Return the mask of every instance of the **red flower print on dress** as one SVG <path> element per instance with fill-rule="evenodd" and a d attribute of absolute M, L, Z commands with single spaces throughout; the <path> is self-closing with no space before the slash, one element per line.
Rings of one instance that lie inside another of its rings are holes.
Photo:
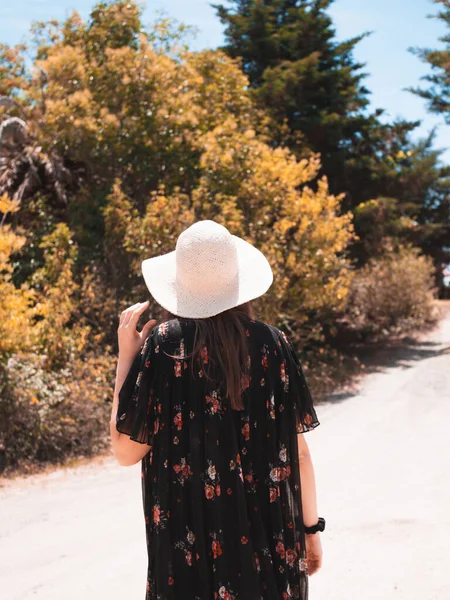
<path fill-rule="evenodd" d="M 194 544 L 196 537 L 194 533 L 190 530 L 188 530 L 186 538 L 188 543 L 192 545 L 193 544 Z"/>
<path fill-rule="evenodd" d="M 268 400 L 267 401 L 266 406 L 269 410 L 269 416 L 272 420 L 276 418 L 275 413 L 275 402 L 274 393 L 272 392 Z"/>
<path fill-rule="evenodd" d="M 182 413 L 180 412 L 178 412 L 175 416 L 173 420 L 175 425 L 176 425 L 178 430 L 181 430 L 183 426 Z"/>
<path fill-rule="evenodd" d="M 160 522 L 160 515 L 161 513 L 159 505 L 155 505 L 153 508 L 153 521 L 155 524 L 159 524 Z"/>
<path fill-rule="evenodd" d="M 215 540 L 212 541 L 212 545 L 213 557 L 214 559 L 222 555 L 222 549 L 220 544 L 219 541 Z"/>
<path fill-rule="evenodd" d="M 207 406 L 209 413 L 213 415 L 215 414 L 219 414 L 219 416 L 222 416 L 222 402 L 218 394 L 218 391 L 214 390 L 205 398 Z"/>
<path fill-rule="evenodd" d="M 286 372 L 286 368 L 285 367 L 286 363 L 286 359 L 284 359 L 280 367 L 280 374 L 281 380 L 284 385 L 284 391 L 287 392 L 289 388 L 289 378 Z"/>
<path fill-rule="evenodd" d="M 176 377 L 181 377 L 182 375 L 182 371 L 186 369 L 187 367 L 187 363 L 185 360 L 181 360 L 175 359 L 174 364 L 174 373 Z"/>
<path fill-rule="evenodd" d="M 189 464 L 187 463 L 186 458 L 182 457 L 179 464 L 174 464 L 173 469 L 178 476 L 179 474 L 178 480 L 183 486 L 187 480 L 193 475 L 193 471 L 191 469 Z"/>
<path fill-rule="evenodd" d="M 222 600 L 235 600 L 236 598 L 229 585 L 227 587 L 223 585 L 222 584 L 219 588 L 218 593 L 218 597 Z"/>
<path fill-rule="evenodd" d="M 307 425 L 311 425 L 312 421 L 312 416 L 308 413 L 304 415 L 304 420 Z"/>
<path fill-rule="evenodd" d="M 220 485 L 216 485 L 215 490 L 216 496 L 220 496 L 221 494 L 221 489 Z"/>
<path fill-rule="evenodd" d="M 293 549 L 287 549 L 286 552 L 286 560 L 287 564 L 291 567 L 293 567 L 297 558 L 297 552 Z"/>
<path fill-rule="evenodd" d="M 205 482 L 205 495 L 207 499 L 212 499 L 215 495 L 220 495 L 220 487 L 219 489 L 219 493 L 217 494 L 216 491 L 220 482 L 220 478 L 215 466 L 212 461 L 208 458 L 208 467 L 201 475 L 202 480 Z"/>
<path fill-rule="evenodd" d="M 285 552 L 285 548 L 283 542 L 279 541 L 276 546 L 275 549 L 276 551 L 282 559 L 284 559 L 286 554 Z"/>
<path fill-rule="evenodd" d="M 293 598 L 293 596 L 291 588 L 289 583 L 288 582 L 286 589 L 286 591 L 283 591 L 282 596 L 283 600 L 288 600 L 289 598 Z"/>
<path fill-rule="evenodd" d="M 245 423 L 241 430 L 242 435 L 243 435 L 245 440 L 248 441 L 250 438 L 250 428 L 249 423 Z"/>
<path fill-rule="evenodd" d="M 261 571 L 260 562 L 258 554 L 255 551 L 254 556 L 255 563 L 256 569 L 259 573 Z"/>
<path fill-rule="evenodd" d="M 158 328 L 158 334 L 160 337 L 164 337 L 167 334 L 168 330 L 168 323 L 166 322 L 164 322 L 160 324 Z"/>
<path fill-rule="evenodd" d="M 174 584 L 174 580 L 173 577 L 170 576 L 168 579 L 168 585 L 170 586 Z"/>
<path fill-rule="evenodd" d="M 192 567 L 193 559 L 193 545 L 196 538 L 193 532 L 186 526 L 187 532 L 186 539 L 175 542 L 174 547 L 183 551 L 185 555 L 185 560 L 188 565 Z M 198 553 L 197 556 L 198 559 Z"/>
<path fill-rule="evenodd" d="M 205 487 L 205 495 L 207 499 L 211 499 L 213 498 L 215 493 L 214 488 L 215 487 L 209 484 L 206 484 Z"/>
<path fill-rule="evenodd" d="M 299 560 L 299 567 L 300 571 L 308 572 L 308 566 L 306 557 L 301 557 Z"/>
<path fill-rule="evenodd" d="M 263 367 L 264 370 L 267 370 L 269 363 L 268 356 L 269 358 L 269 350 L 267 344 L 264 344 L 263 348 L 262 349 L 262 354 L 261 363 Z"/>
<path fill-rule="evenodd" d="M 278 496 L 278 490 L 275 488 L 271 487 L 269 492 L 270 496 L 270 502 L 272 503 L 276 501 Z"/>
<path fill-rule="evenodd" d="M 279 467 L 275 467 L 273 468 L 272 468 L 269 475 L 271 480 L 275 482 L 278 482 L 282 480 L 282 469 Z"/>
<path fill-rule="evenodd" d="M 241 538 L 241 542 L 244 546 L 245 545 L 248 543 L 248 538 L 246 536 L 242 536 Z"/>
<path fill-rule="evenodd" d="M 272 467 L 269 474 L 270 480 L 274 482 L 278 482 L 282 481 L 288 477 L 289 477 L 291 472 L 291 468 L 288 464 L 286 467 L 282 466 Z"/>
<path fill-rule="evenodd" d="M 216 476 L 216 471 L 217 473 L 215 466 L 211 463 L 208 468 L 207 472 L 209 477 L 213 480 L 214 480 Z"/>
<path fill-rule="evenodd" d="M 206 364 L 209 362 L 208 349 L 206 345 L 201 348 L 200 352 L 203 363 Z"/>
<path fill-rule="evenodd" d="M 193 475 L 193 472 L 191 470 L 189 465 L 187 464 L 185 459 L 183 458 L 182 457 L 181 462 L 182 470 L 181 470 L 183 477 L 187 478 L 192 475 Z"/>

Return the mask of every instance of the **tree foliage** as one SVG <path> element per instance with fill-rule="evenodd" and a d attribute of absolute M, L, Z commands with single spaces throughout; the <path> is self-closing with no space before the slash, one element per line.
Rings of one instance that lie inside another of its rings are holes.
<path fill-rule="evenodd" d="M 252 94 L 258 104 L 271 115 L 271 144 L 288 145 L 298 158 L 320 153 L 323 169 L 333 193 L 345 193 L 343 208 L 357 212 L 355 226 L 359 241 L 352 246 L 352 254 L 363 264 L 375 252 L 383 251 L 383 235 L 394 235 L 405 242 L 412 242 L 431 254 L 437 264 L 446 252 L 443 240 L 448 233 L 448 201 L 445 194 L 448 189 L 448 176 L 439 161 L 439 153 L 431 148 L 432 137 L 417 144 L 412 141 L 411 134 L 420 123 L 400 120 L 389 124 L 380 120 L 384 110 L 369 111 L 368 91 L 364 84 L 364 65 L 355 60 L 352 52 L 366 34 L 341 42 L 337 41 L 331 17 L 328 12 L 332 0 L 233 0 L 225 5 L 215 5 L 225 29 L 225 50 L 232 58 L 239 58 L 252 86 Z M 376 234 L 368 223 L 372 216 L 375 221 Z M 442 66 L 446 59 L 443 52 Z"/>
<path fill-rule="evenodd" d="M 431 73 L 424 76 L 422 79 L 428 83 L 428 88 L 410 88 L 414 93 L 427 100 L 428 107 L 431 112 L 443 115 L 446 122 L 450 124 L 450 33 L 448 32 L 438 40 L 443 43 L 444 47 L 436 50 L 428 48 L 411 48 L 411 51 L 431 67 Z M 444 23 L 446 27 L 450 28 L 450 0 L 433 0 L 440 8 L 438 13 L 433 17 L 438 19 Z"/>
<path fill-rule="evenodd" d="M 132 2 L 97 3 L 86 23 L 75 13 L 64 22 L 39 23 L 33 27 L 35 60 L 30 68 L 24 60 L 22 47 L 0 49 L 0 79 L 5 100 L 0 107 L 0 123 L 17 123 L 1 141 L 0 188 L 7 209 L 3 225 L 0 255 L 8 275 L 2 283 L 5 312 L 15 303 L 18 323 L 8 325 L 10 343 L 0 348 L 4 402 L 0 406 L 9 429 L 32 432 L 29 455 L 44 460 L 91 452 L 86 443 L 98 430 L 98 418 L 112 393 L 117 321 L 120 310 L 147 294 L 140 271 L 141 259 L 173 250 L 175 238 L 197 219 L 214 218 L 264 251 L 275 273 L 275 285 L 258 305 L 260 317 L 289 328 L 310 359 L 322 344 L 324 323 L 344 308 L 352 273 L 346 250 L 353 235 L 352 214 L 341 210 L 342 197 L 329 193 L 327 178 L 320 176 L 320 157 L 314 154 L 300 159 L 287 148 L 272 146 L 266 114 L 254 102 L 247 77 L 237 62 L 221 51 L 192 52 L 179 43 L 182 32 L 171 30 L 166 21 L 146 32 L 142 25 L 139 7 Z M 38 372 L 39 389 L 21 390 L 17 353 L 23 351 L 25 370 Z M 97 421 L 79 441 L 72 419 L 79 410 Z M 59 390 L 54 405 L 44 388 L 51 379 Z M 17 328 L 25 324 L 30 340 L 18 343 Z M 16 409 L 27 417 L 15 422 Z M 2 429 L 3 445 L 12 441 Z"/>
<path fill-rule="evenodd" d="M 123 308 L 148 295 L 141 274 L 141 260 L 173 250 L 177 235 L 198 219 L 215 219 L 265 252 L 274 272 L 274 285 L 257 303 L 257 317 L 284 328 L 298 345 L 313 388 L 323 390 L 342 370 L 342 353 L 330 346 L 338 321 L 364 305 L 363 287 L 372 290 L 378 278 L 386 276 L 382 292 L 371 295 L 371 312 L 357 323 L 371 336 L 384 326 L 385 308 L 395 303 L 397 324 L 425 322 L 430 309 L 428 286 L 423 294 L 414 289 L 428 281 L 429 263 L 413 250 L 403 253 L 403 243 L 419 243 L 437 258 L 448 230 L 442 224 L 447 215 L 445 175 L 434 180 L 440 154 L 432 149 L 432 137 L 413 146 L 408 137 L 415 124 L 400 122 L 381 127 L 377 116 L 364 113 L 368 101 L 360 66 L 351 59 L 357 39 L 337 45 L 326 10 L 330 1 L 236 2 L 240 17 L 219 8 L 237 48 L 193 52 L 183 43 L 184 28 L 164 19 L 145 30 L 137 3 L 118 0 L 97 3 L 86 22 L 75 12 L 63 22 L 34 23 L 31 47 L 0 47 L 0 457 L 8 466 L 91 454 L 107 448 L 107 415 L 113 390 L 118 315 Z M 399 269 L 411 273 L 417 267 L 418 277 L 410 279 L 411 290 L 405 295 Z M 350 247 L 368 267 L 357 274 L 349 257 Z M 371 314 L 381 315 L 372 329 L 366 327 Z M 32 65 L 24 59 L 26 51 L 33 55 Z M 151 315 L 158 317 L 158 307 L 151 306 Z M 394 247 L 386 259 L 389 243 Z"/>

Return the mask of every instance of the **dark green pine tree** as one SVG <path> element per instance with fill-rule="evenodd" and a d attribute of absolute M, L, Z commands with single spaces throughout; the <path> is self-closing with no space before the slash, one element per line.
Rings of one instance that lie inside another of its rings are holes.
<path fill-rule="evenodd" d="M 409 88 L 412 92 L 427 100 L 427 105 L 430 112 L 442 115 L 446 123 L 450 125 L 450 0 L 434 0 L 441 8 L 438 13 L 433 16 L 443 22 L 447 28 L 447 33 L 438 39 L 444 46 L 436 50 L 430 49 L 410 48 L 411 52 L 430 65 L 432 71 L 422 78 L 429 85 L 425 88 Z M 427 224 L 426 230 L 428 234 L 423 243 L 427 251 L 443 262 L 450 262 L 450 167 L 442 168 L 439 175 L 432 183 L 427 197 L 427 201 L 423 207 L 423 217 Z M 439 253 L 439 244 L 442 248 Z"/>
<path fill-rule="evenodd" d="M 356 244 L 354 253 L 364 262 L 369 257 L 378 254 L 389 239 L 389 245 L 408 242 L 421 248 L 424 253 L 432 257 L 438 273 L 441 263 L 449 261 L 450 219 L 450 167 L 443 166 L 441 159 L 442 150 L 435 150 L 434 145 L 435 132 L 433 130 L 428 137 L 415 143 L 411 142 L 407 134 L 403 140 L 397 139 L 390 149 L 386 146 L 386 169 L 383 185 L 385 192 L 383 196 L 360 204 L 355 210 L 355 226 L 360 239 Z"/>
<path fill-rule="evenodd" d="M 435 0 L 436 4 L 442 5 L 442 9 L 433 17 L 442 21 L 449 29 L 448 33 L 438 40 L 444 43 L 444 47 L 438 50 L 414 48 L 409 49 L 422 60 L 431 66 L 431 73 L 421 78 L 429 84 L 428 89 L 418 88 L 409 88 L 413 92 L 427 100 L 428 104 L 428 108 L 431 112 L 443 115 L 446 122 L 450 125 L 450 0 Z"/>
<path fill-rule="evenodd" d="M 336 40 L 332 20 L 326 12 L 333 0 L 230 0 L 231 8 L 214 5 L 225 28 L 226 43 L 223 49 L 231 56 L 241 58 L 244 71 L 248 76 L 256 98 L 271 114 L 274 124 L 274 143 L 288 144 L 297 155 L 302 156 L 309 151 L 320 153 L 324 172 L 334 193 L 346 192 L 345 208 L 352 209 L 363 201 L 386 194 L 386 180 L 392 173 L 385 155 L 391 145 L 399 144 L 418 123 L 398 123 L 394 126 L 380 124 L 379 118 L 384 111 L 367 112 L 369 92 L 363 84 L 365 76 L 362 70 L 364 66 L 353 58 L 354 47 L 367 33 L 341 43 Z"/>

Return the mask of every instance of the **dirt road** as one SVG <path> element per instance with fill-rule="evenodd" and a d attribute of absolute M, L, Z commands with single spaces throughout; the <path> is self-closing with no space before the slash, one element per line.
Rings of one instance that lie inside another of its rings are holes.
<path fill-rule="evenodd" d="M 310 600 L 450 600 L 450 316 L 449 312 L 436 331 L 392 357 L 388 365 L 364 378 L 357 394 L 316 405 L 321 427 L 306 434 L 315 465 L 320 514 L 327 518 L 327 530 L 322 535 L 324 562 L 321 571 L 310 578 Z M 144 598 L 146 553 L 143 525 L 139 465 L 124 469 L 108 459 L 86 466 L 15 481 L 0 488 L 0 597 L 4 600 L 137 600 Z"/>

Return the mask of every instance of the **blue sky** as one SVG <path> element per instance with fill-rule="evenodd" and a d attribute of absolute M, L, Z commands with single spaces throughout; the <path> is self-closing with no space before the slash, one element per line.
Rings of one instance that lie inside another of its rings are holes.
<path fill-rule="evenodd" d="M 441 44 L 438 40 L 445 32 L 445 27 L 439 20 L 426 18 L 430 14 L 436 14 L 437 7 L 432 0 L 335 0 L 330 11 L 335 23 L 338 39 L 345 39 L 370 30 L 373 34 L 360 42 L 355 51 L 355 59 L 366 64 L 364 71 L 369 74 L 365 83 L 371 93 L 372 107 L 385 108 L 387 120 L 402 117 L 411 120 L 423 120 L 417 136 L 425 136 L 434 126 L 438 126 L 436 147 L 449 148 L 442 157 L 445 162 L 450 164 L 450 126 L 445 125 L 442 117 L 428 114 L 423 100 L 406 91 L 406 87 L 419 85 L 421 77 L 430 71 L 417 57 L 407 52 L 410 46 L 438 48 Z M 26 40 L 30 24 L 34 20 L 60 19 L 66 17 L 75 7 L 85 19 L 95 0 L 17 0 L 5 6 L 6 0 L 0 0 L 0 43 L 15 43 Z M 208 0 L 148 0 L 145 4 L 144 20 L 149 23 L 154 17 L 155 11 L 160 10 L 187 24 L 197 26 L 198 34 L 193 44 L 195 48 L 215 47 L 223 41 L 222 28 Z"/>

